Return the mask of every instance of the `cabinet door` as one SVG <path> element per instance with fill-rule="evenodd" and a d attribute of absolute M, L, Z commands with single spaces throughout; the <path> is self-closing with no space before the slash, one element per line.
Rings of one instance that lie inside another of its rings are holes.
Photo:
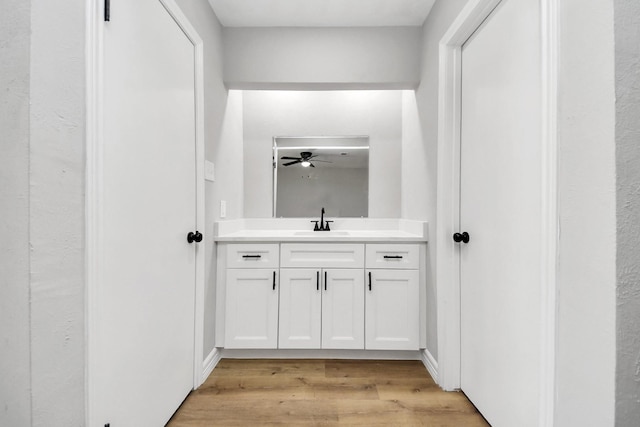
<path fill-rule="evenodd" d="M 244 349 L 255 349 L 259 348 L 272 349 L 277 348 L 278 304 L 278 291 L 276 270 L 268 269 L 228 269 L 227 274 L 227 284 L 225 314 L 225 348 Z"/>
<path fill-rule="evenodd" d="M 364 349 L 364 284 L 363 269 L 329 269 L 323 271 L 322 304 L 322 349 Z"/>
<path fill-rule="evenodd" d="M 286 349 L 319 349 L 321 344 L 321 289 L 320 284 L 321 278 L 319 269 L 281 269 L 280 285 L 279 348 Z"/>
<path fill-rule="evenodd" d="M 419 277 L 418 270 L 367 270 L 366 309 L 366 348 L 373 350 L 417 350 L 419 346 Z"/>

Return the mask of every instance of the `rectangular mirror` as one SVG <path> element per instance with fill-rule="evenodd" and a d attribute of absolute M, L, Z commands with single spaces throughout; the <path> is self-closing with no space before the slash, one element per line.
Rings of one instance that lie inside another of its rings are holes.
<path fill-rule="evenodd" d="M 326 211 L 328 217 L 368 217 L 369 171 L 369 136 L 303 136 L 299 137 L 273 137 L 273 143 L 274 189 L 273 187 L 274 217 L 318 217 L 323 206 Z"/>

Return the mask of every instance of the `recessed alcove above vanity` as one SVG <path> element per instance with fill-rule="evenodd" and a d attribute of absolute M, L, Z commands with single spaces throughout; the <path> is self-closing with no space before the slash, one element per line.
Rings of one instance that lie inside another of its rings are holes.
<path fill-rule="evenodd" d="M 331 91 L 246 91 L 242 92 L 243 145 L 242 164 L 233 164 L 234 168 L 243 168 L 243 218 L 302 217 L 320 215 L 320 208 L 324 206 L 331 217 L 401 218 L 403 190 L 403 91 L 391 90 Z M 278 173 L 281 179 L 296 173 L 307 178 L 305 186 L 300 180 L 296 186 L 291 180 L 287 191 L 296 194 L 297 206 L 290 200 L 281 200 L 278 207 Z M 339 200 L 334 203 L 319 192 L 315 194 L 300 193 L 313 185 L 323 169 L 331 169 L 328 182 L 331 188 L 320 191 L 333 192 Z M 315 159 L 333 163 L 316 162 L 314 168 L 301 166 L 301 162 L 285 167 L 282 157 L 302 157 L 301 152 L 311 152 Z M 342 192 L 340 185 L 352 187 L 359 185 L 359 194 L 350 200 L 338 197 Z M 366 200 L 367 205 L 364 209 L 347 206 L 362 198 Z M 338 157 L 354 158 L 353 166 L 345 167 Z M 278 212 L 286 203 L 288 210 Z M 351 149 L 338 150 L 341 145 Z M 407 153 L 414 157 L 420 153 Z"/>
<path fill-rule="evenodd" d="M 413 181 L 405 177 L 404 163 L 424 155 L 420 152 L 404 151 L 405 144 L 411 141 L 405 127 L 413 105 L 407 92 L 391 90 L 324 91 L 246 91 L 241 92 L 243 162 L 220 166 L 242 170 L 242 216 L 232 215 L 234 219 L 215 222 L 213 232 L 216 249 L 216 294 L 215 345 L 228 357 L 327 357 L 420 359 L 435 326 L 428 306 L 433 304 L 428 243 L 428 222 L 402 219 L 403 211 L 415 218 L 426 216 L 412 211 L 416 201 L 424 198 L 410 193 Z M 237 193 L 225 197 L 238 201 Z"/>

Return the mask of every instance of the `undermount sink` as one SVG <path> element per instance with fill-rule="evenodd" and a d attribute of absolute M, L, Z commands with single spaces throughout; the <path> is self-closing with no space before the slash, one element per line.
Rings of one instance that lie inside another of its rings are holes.
<path fill-rule="evenodd" d="M 296 236 L 313 236 L 317 237 L 328 236 L 349 236 L 350 233 L 347 231 L 298 231 L 294 232 L 295 237 Z"/>

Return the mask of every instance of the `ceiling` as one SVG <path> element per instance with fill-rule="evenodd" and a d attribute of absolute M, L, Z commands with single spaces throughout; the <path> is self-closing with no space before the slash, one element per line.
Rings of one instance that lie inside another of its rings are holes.
<path fill-rule="evenodd" d="M 228 27 L 323 27 L 376 26 L 422 26 L 436 0 L 208 0 L 222 25 Z"/>

